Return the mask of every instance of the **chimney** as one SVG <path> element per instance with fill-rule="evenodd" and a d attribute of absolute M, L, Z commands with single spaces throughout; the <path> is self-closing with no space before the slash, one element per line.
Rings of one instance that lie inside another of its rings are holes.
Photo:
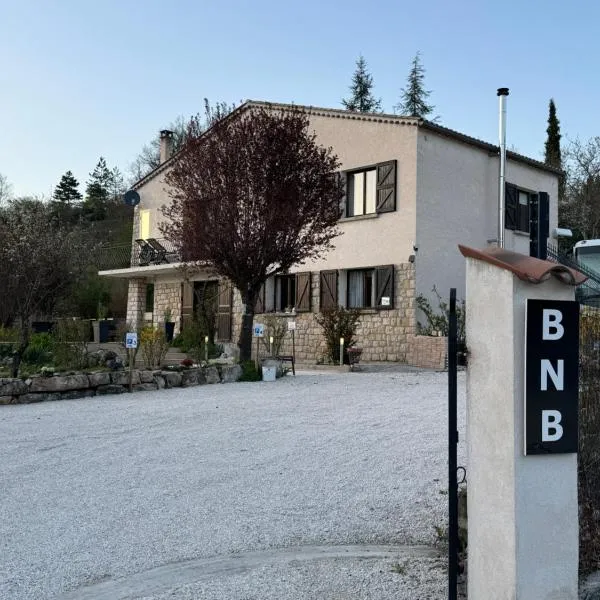
<path fill-rule="evenodd" d="M 167 161 L 171 157 L 173 149 L 173 131 L 167 130 L 160 130 L 160 165 Z"/>

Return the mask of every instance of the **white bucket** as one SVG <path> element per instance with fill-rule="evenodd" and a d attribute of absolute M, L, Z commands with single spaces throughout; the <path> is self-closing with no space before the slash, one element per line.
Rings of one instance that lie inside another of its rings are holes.
<path fill-rule="evenodd" d="M 277 367 L 275 366 L 262 366 L 262 377 L 263 381 L 275 381 L 276 379 L 276 375 Z"/>

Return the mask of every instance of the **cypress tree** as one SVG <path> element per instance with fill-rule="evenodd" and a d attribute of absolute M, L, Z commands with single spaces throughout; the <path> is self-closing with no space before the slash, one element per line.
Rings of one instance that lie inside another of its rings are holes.
<path fill-rule="evenodd" d="M 560 143 L 561 138 L 560 125 L 556 112 L 556 107 L 553 99 L 550 99 L 549 106 L 548 125 L 546 130 L 547 134 L 547 138 L 545 144 L 545 163 L 550 166 L 554 167 L 558 169 L 562 169 L 562 159 Z"/>
<path fill-rule="evenodd" d="M 347 99 L 342 99 L 342 103 L 345 108 L 350 111 L 367 113 L 382 112 L 381 103 L 381 99 L 377 99 L 372 95 L 373 81 L 373 77 L 367 70 L 367 66 L 366 61 L 361 54 L 356 63 L 356 69 L 352 78 L 352 83 L 350 87 L 351 96 Z"/>

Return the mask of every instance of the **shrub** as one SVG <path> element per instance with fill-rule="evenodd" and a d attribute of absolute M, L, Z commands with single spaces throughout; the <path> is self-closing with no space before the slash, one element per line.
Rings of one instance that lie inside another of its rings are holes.
<path fill-rule="evenodd" d="M 167 353 L 169 348 L 164 329 L 151 327 L 142 328 L 139 340 L 139 344 L 145 366 L 149 368 L 161 365 Z"/>
<path fill-rule="evenodd" d="M 421 294 L 416 297 L 416 302 L 417 306 L 424 314 L 427 320 L 425 325 L 417 321 L 417 332 L 419 335 L 432 336 L 448 336 L 449 330 L 449 304 L 445 302 L 434 285 L 432 289 L 437 298 L 438 306 L 438 312 L 432 307 L 428 299 Z M 466 309 L 464 300 L 459 300 L 456 305 L 457 327 L 457 342 L 459 355 L 466 359 L 467 348 L 466 341 Z"/>
<path fill-rule="evenodd" d="M 281 354 L 281 350 L 287 331 L 287 318 L 279 317 L 272 315 L 262 317 L 262 320 L 265 326 L 265 336 L 261 338 L 266 351 L 271 353 L 274 356 Z M 270 337 L 273 337 L 273 343 L 271 348 L 270 341 Z"/>
<path fill-rule="evenodd" d="M 0 324 L 0 342 L 10 342 L 14 343 L 19 341 L 19 330 L 14 327 L 5 327 Z"/>
<path fill-rule="evenodd" d="M 51 361 L 52 359 L 53 342 L 51 334 L 47 333 L 38 333 L 30 335 L 29 343 L 22 357 L 23 362 L 27 364 L 36 366 L 43 365 Z"/>
<path fill-rule="evenodd" d="M 355 335 L 360 319 L 360 311 L 357 309 L 347 309 L 339 306 L 325 311 L 316 316 L 317 323 L 322 327 L 326 343 L 328 359 L 335 364 L 339 363 L 340 357 L 340 338 L 344 337 L 344 347 L 347 349 L 356 345 Z"/>
<path fill-rule="evenodd" d="M 261 371 L 257 369 L 254 361 L 243 361 L 240 365 L 242 369 L 242 374 L 239 381 L 246 382 L 250 382 L 261 381 L 262 379 Z"/>
<path fill-rule="evenodd" d="M 82 320 L 65 319 L 57 322 L 52 334 L 37 334 L 49 336 L 55 366 L 64 368 L 83 369 L 88 366 L 88 360 L 89 322 Z"/>

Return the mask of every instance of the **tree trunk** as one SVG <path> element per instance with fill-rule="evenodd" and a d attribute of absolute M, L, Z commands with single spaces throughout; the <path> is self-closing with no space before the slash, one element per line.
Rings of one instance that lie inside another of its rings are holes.
<path fill-rule="evenodd" d="M 13 355 L 12 370 L 11 374 L 13 378 L 17 378 L 19 373 L 20 365 L 24 354 L 28 346 L 30 333 L 29 324 L 29 320 L 21 317 L 20 338 L 19 345 Z"/>
<path fill-rule="evenodd" d="M 240 350 L 240 362 L 248 361 L 251 360 L 252 342 L 252 331 L 254 315 L 254 311 L 257 295 L 257 291 L 248 289 L 246 293 L 242 293 L 243 302 L 245 306 L 245 311 L 242 316 L 242 324 L 239 337 L 238 346 Z"/>

